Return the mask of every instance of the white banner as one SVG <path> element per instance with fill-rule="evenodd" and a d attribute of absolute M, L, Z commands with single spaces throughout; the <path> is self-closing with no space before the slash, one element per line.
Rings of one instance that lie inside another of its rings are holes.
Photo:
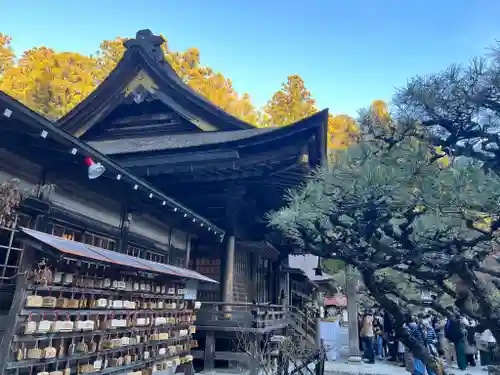
<path fill-rule="evenodd" d="M 320 338 L 323 340 L 326 352 L 327 360 L 331 361 L 335 361 L 339 359 L 340 355 L 340 350 L 341 346 L 338 342 L 339 334 L 340 327 L 339 320 L 333 321 L 325 321 L 320 321 Z"/>

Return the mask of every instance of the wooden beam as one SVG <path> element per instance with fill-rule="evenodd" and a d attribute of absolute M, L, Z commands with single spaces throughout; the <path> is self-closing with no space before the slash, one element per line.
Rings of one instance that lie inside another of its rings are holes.
<path fill-rule="evenodd" d="M 187 237 L 185 252 L 185 259 L 184 268 L 189 269 L 190 258 L 191 256 L 192 237 L 192 236 L 188 234 Z"/>
<path fill-rule="evenodd" d="M 126 254 L 128 253 L 127 249 L 128 249 L 130 231 L 130 227 L 133 219 L 132 212 L 126 206 L 122 206 L 122 210 L 120 230 L 119 247 L 121 253 Z"/>
<path fill-rule="evenodd" d="M 286 162 L 274 163 L 274 165 L 270 163 L 248 166 L 240 166 L 236 165 L 230 168 L 224 168 L 224 166 L 220 166 L 212 172 L 210 172 L 202 166 L 195 167 L 187 172 L 181 173 L 181 169 L 185 170 L 189 168 L 178 167 L 176 172 L 173 168 L 171 169 L 173 175 L 163 179 L 162 183 L 165 184 L 193 183 L 241 180 L 245 179 L 251 181 L 261 181 L 267 179 L 272 176 L 278 176 L 280 172 L 289 168 L 293 168 L 295 162 L 293 159 Z"/>
<path fill-rule="evenodd" d="M 127 125 L 133 123 L 150 123 L 154 121 L 180 120 L 180 116 L 173 111 L 171 112 L 163 112 L 148 114 L 143 114 L 132 116 L 121 117 L 111 122 L 112 125 Z"/>
<path fill-rule="evenodd" d="M 167 155 L 157 155 L 148 157 L 136 158 L 126 158 L 118 157 L 116 158 L 123 167 L 128 168 L 148 167 L 151 171 L 154 167 L 158 167 L 166 164 L 169 165 L 174 165 L 182 163 L 194 163 L 212 161 L 228 160 L 232 162 L 239 159 L 239 153 L 234 150 L 230 151 L 222 151 L 196 152 L 187 154 Z"/>
<path fill-rule="evenodd" d="M 297 160 L 298 155 L 302 155 L 302 149 L 294 145 L 277 150 L 255 154 L 240 155 L 240 152 L 236 150 L 212 151 L 195 151 L 187 152 L 183 150 L 168 150 L 178 152 L 174 154 L 167 154 L 166 151 L 159 155 L 160 152 L 152 156 L 142 155 L 137 153 L 133 156 L 121 157 L 116 158 L 125 168 L 148 167 L 151 171 L 154 166 L 160 166 L 164 164 L 197 163 L 192 170 L 205 168 L 228 169 L 232 169 L 257 165 L 264 163 L 277 163 L 285 161 Z"/>
<path fill-rule="evenodd" d="M 198 182 L 207 181 L 205 182 L 220 181 L 239 180 L 260 177 L 265 175 L 265 171 L 240 171 L 235 173 L 227 174 L 220 174 L 222 173 L 212 175 L 206 174 L 201 175 L 191 174 L 185 177 L 181 176 L 176 176 L 176 180 L 181 183 Z"/>

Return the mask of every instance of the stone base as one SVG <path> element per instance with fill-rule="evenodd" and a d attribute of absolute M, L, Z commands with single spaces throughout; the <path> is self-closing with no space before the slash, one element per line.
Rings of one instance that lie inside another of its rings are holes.
<path fill-rule="evenodd" d="M 348 362 L 362 362 L 362 357 L 360 356 L 351 356 L 348 358 Z"/>

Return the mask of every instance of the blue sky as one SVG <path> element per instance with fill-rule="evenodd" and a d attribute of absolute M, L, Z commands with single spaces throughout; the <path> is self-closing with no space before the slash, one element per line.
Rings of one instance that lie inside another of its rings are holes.
<path fill-rule="evenodd" d="M 202 62 L 221 72 L 232 81 L 238 92 L 248 92 L 256 105 L 264 105 L 289 74 L 300 74 L 321 108 L 329 107 L 332 113 L 355 114 L 358 108 L 366 106 L 374 99 L 390 99 L 395 88 L 401 86 L 410 76 L 438 71 L 455 62 L 466 62 L 475 55 L 482 54 L 487 46 L 500 37 L 500 0 L 399 0 L 264 0 L 244 1 L 214 0 L 210 1 L 192 0 L 120 0 L 87 0 L 82 2 L 63 0 L 0 0 L 0 31 L 13 36 L 16 53 L 31 47 L 45 45 L 60 51 L 74 51 L 87 54 L 97 51 L 100 41 L 118 36 L 133 36 L 138 29 L 149 28 L 154 32 L 165 34 L 173 51 L 194 47 L 200 48 Z"/>

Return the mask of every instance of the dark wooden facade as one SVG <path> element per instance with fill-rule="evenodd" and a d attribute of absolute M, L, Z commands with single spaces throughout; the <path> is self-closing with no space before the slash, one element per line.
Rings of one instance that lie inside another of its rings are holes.
<path fill-rule="evenodd" d="M 178 285 L 193 276 L 206 279 L 192 271 L 186 271 L 193 241 L 198 237 L 209 243 L 221 243 L 225 233 L 214 224 L 163 193 L 145 181 L 139 178 L 6 95 L 0 92 L 0 183 L 18 181 L 25 198 L 0 229 L 0 300 L 2 319 L 2 336 L 0 348 L 0 373 L 6 370 L 24 373 L 26 368 L 49 369 L 64 361 L 75 372 L 80 363 L 70 355 L 45 361 L 17 355 L 17 362 L 11 350 L 20 342 L 24 343 L 17 350 L 22 353 L 25 343 L 39 345 L 38 337 L 20 336 L 18 330 L 27 324 L 19 321 L 28 311 L 30 321 L 32 312 L 23 307 L 29 286 L 24 271 L 35 264 L 42 256 L 35 248 L 45 252 L 47 257 L 59 263 L 64 254 L 73 254 L 68 259 L 75 260 L 72 273 L 85 269 L 89 273 L 96 258 L 88 258 L 71 250 L 72 243 L 84 243 L 92 247 L 82 246 L 90 252 L 110 250 L 120 260 L 119 252 L 133 257 L 124 259 L 118 269 L 124 268 L 125 274 L 132 275 L 127 269 L 133 265 L 132 259 L 142 259 L 136 265 L 158 264 L 173 265 L 178 267 L 158 267 L 174 277 Z M 140 368 L 167 359 L 154 357 L 133 360 L 127 367 L 105 368 L 107 374 Z M 106 167 L 105 173 L 96 180 L 89 180 L 87 166 L 83 163 L 86 156 Z M 75 287 L 56 286 L 60 297 L 75 294 Z M 52 335 L 62 347 L 64 338 L 75 337 L 78 333 Z M 82 310 L 83 314 L 104 315 L 106 310 Z M 191 344 L 185 343 L 182 353 L 186 359 Z M 66 310 L 67 315 L 79 316 L 79 311 Z M 91 293 L 114 293 L 118 296 L 117 292 L 96 290 Z M 98 255 L 107 262 L 113 263 L 113 259 Z M 89 361 L 98 354 L 85 354 Z M 47 243 L 29 233 L 47 238 Z M 52 285 L 44 291 L 51 296 Z M 144 343 L 158 349 L 159 344 Z M 32 233 L 27 228 L 36 229 Z"/>
<path fill-rule="evenodd" d="M 149 197 L 155 188 L 120 167 L 113 168 L 114 163 L 7 96 L 0 92 L 0 182 L 18 179 L 22 190 L 29 196 L 4 227 L 0 228 L 0 246 L 2 253 L 0 284 L 5 291 L 7 302 L 14 283 L 23 247 L 18 238 L 18 227 L 34 227 L 36 222 L 40 230 L 64 238 L 166 264 L 186 267 L 193 239 L 199 237 L 219 244 L 224 232 L 213 224 L 162 193 Z M 88 180 L 87 168 L 83 161 L 86 155 L 106 165 L 106 173 L 98 180 Z M 190 213 L 190 220 L 186 220 L 176 212 Z M 9 303 L 1 303 L 8 311 Z M 205 229 L 210 226 L 214 228 L 209 232 Z M 43 217 L 43 226 L 39 221 Z"/>
<path fill-rule="evenodd" d="M 266 212 L 281 207 L 286 190 L 302 184 L 311 170 L 322 163 L 326 156 L 327 109 L 295 124 L 280 128 L 256 128 L 226 113 L 189 88 L 164 59 L 160 46 L 164 39 L 142 29 L 134 39 L 127 41 L 125 55 L 110 75 L 91 95 L 54 125 L 1 95 L 14 114 L 23 113 L 29 126 L 21 132 L 11 125 L 0 128 L 7 137 L 1 137 L 0 147 L 30 162 L 30 167 L 14 168 L 16 178 L 25 171 L 30 180 L 22 179 L 24 184 L 56 184 L 50 217 L 53 233 L 102 244 L 136 256 L 143 256 L 156 261 L 187 266 L 221 283 L 199 285 L 199 297 L 207 308 L 206 314 L 199 313 L 197 324 L 202 342 L 209 337 L 208 347 L 197 357 L 204 358 L 207 370 L 214 364 L 213 354 L 207 353 L 215 346 L 217 331 L 223 335 L 240 330 L 257 304 L 266 303 L 270 306 L 282 306 L 290 301 L 290 278 L 286 266 L 287 248 L 277 250 L 267 241 L 269 233 L 265 218 Z M 84 177 L 82 155 L 89 156 L 106 165 L 106 176 L 90 181 Z M 264 331 L 283 329 L 284 314 L 272 308 L 266 310 L 266 317 L 277 317 Z M 49 138 L 39 138 L 40 123 L 49 130 Z M 50 135 L 57 135 L 59 145 L 54 145 Z M 0 169 L 9 172 L 9 161 Z M 75 155 L 70 154 L 74 146 L 80 151 Z M 226 353 L 232 349 L 226 347 L 222 349 Z"/>

